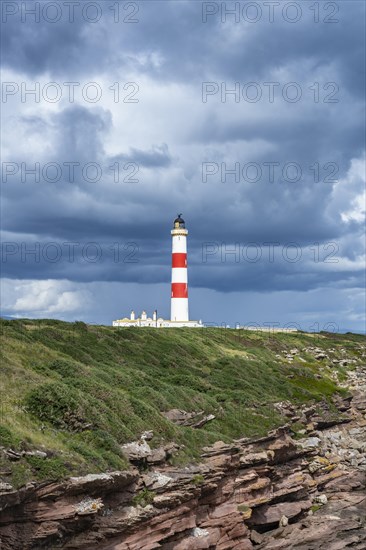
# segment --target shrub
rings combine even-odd
[[[59,374],[63,377],[72,377],[79,374],[79,365],[76,363],[69,360],[60,359],[56,359],[50,363],[49,368],[50,370]]]
[[[73,324],[74,327],[79,330],[87,332],[88,328],[87,324],[81,321],[75,321]]]
[[[200,474],[196,474],[191,480],[191,484],[192,483],[196,485],[200,485],[204,483],[204,476]]]
[[[132,502],[133,506],[137,506],[139,505],[143,507],[148,506],[146,505],[152,504],[155,496],[154,492],[150,491],[146,488],[142,489],[138,494],[133,497]]]
[[[69,387],[65,385],[56,383],[47,383],[39,386],[33,389],[25,396],[24,403],[27,410],[41,420],[50,423],[56,427],[63,428],[67,427],[66,418],[70,415],[67,413],[72,413],[77,414],[79,410],[79,405],[74,391]]]
[[[6,447],[10,447],[17,448],[20,444],[20,439],[15,436],[7,427],[0,425],[0,445]]]
[[[49,458],[41,458],[34,456],[27,456],[26,459],[27,463],[31,466],[37,478],[43,480],[47,479],[52,480],[58,480],[63,478],[68,474],[68,470],[67,465],[63,462],[61,458],[57,457]]]
[[[100,451],[109,451],[120,456],[122,455],[120,448],[116,441],[111,434],[104,430],[98,429],[93,430],[85,432],[81,437],[84,441],[93,446]]]
[[[11,482],[14,488],[18,489],[23,486],[32,479],[33,475],[29,465],[25,464],[22,462],[16,462],[11,465],[11,472],[12,474],[11,478]]]

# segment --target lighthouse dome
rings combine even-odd
[[[174,221],[174,225],[173,223],[174,228],[185,228],[185,221],[181,218],[182,214],[178,214],[176,219]]]

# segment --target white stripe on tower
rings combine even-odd
[[[185,223],[180,213],[174,223],[171,233],[172,237],[172,272],[171,295],[171,321],[189,321],[188,302],[188,289],[187,266],[187,238],[188,232],[185,228]]]

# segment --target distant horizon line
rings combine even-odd
[[[254,324],[257,325],[259,330],[268,329],[268,331],[274,330],[275,331],[292,327],[280,326],[269,326],[261,325],[258,323],[243,324],[238,328],[227,323],[220,324],[208,321],[207,325],[203,320],[203,324],[202,328],[213,328],[230,330],[255,330]],[[58,321],[71,324],[78,322],[93,326],[103,326],[111,328],[122,328],[120,327],[114,327],[110,324],[84,321],[77,319],[72,321],[51,317],[42,317],[38,318],[26,317],[17,317],[6,315],[0,315],[0,320],[21,321],[21,320],[34,321]],[[366,336],[366,328],[364,331],[348,328],[341,328],[336,332],[320,330],[308,331],[300,329],[297,331],[301,333],[312,334],[324,333],[335,334],[346,334],[346,333],[362,335]],[[293,325],[297,323],[286,323],[289,325]],[[251,327],[250,329],[246,329],[246,327]],[[136,327],[128,327],[132,329]],[[145,329],[149,327],[141,327]],[[296,335],[296,332],[292,333]]]

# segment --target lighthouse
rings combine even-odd
[[[126,317],[113,321],[113,326],[118,327],[140,327],[163,328],[178,328],[182,327],[191,328],[201,328],[205,326],[201,320],[197,321],[189,321],[188,296],[187,257],[187,238],[188,232],[185,226],[185,222],[182,218],[182,214],[178,214],[177,218],[173,221],[173,229],[171,230],[172,240],[172,265],[171,288],[171,315],[169,321],[157,315],[157,310],[154,311],[152,318],[148,317],[146,311],[142,312],[140,317],[136,318],[134,310],[131,311],[130,319]]]
[[[185,223],[180,213],[174,221],[171,232],[172,238],[172,266],[171,289],[171,321],[178,322],[184,322],[189,321],[188,298],[187,256],[187,239],[188,231],[185,227]]]

